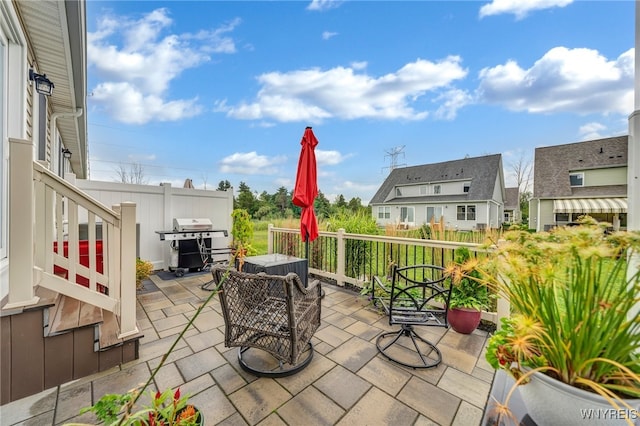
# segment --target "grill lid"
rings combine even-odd
[[[207,218],[174,218],[173,221],[174,231],[208,231],[213,229],[213,225],[211,220]]]

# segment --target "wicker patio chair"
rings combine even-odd
[[[283,377],[296,373],[304,368],[311,362],[313,355],[313,346],[310,340],[320,324],[321,302],[321,288],[317,280],[311,283],[305,288],[297,274],[291,273],[284,276],[245,273],[230,269],[215,267],[212,270],[214,280],[221,285],[219,294],[225,323],[225,347],[238,347],[238,359],[241,367],[246,371],[257,376],[274,377]]]
[[[429,368],[437,366],[442,360],[442,356],[435,344],[420,336],[413,326],[427,326],[448,327],[447,313],[451,291],[451,280],[445,273],[443,268],[432,265],[416,265],[400,268],[393,266],[392,281],[390,287],[386,287],[374,276],[374,285],[380,288],[386,288],[388,292],[378,291],[373,303],[382,307],[389,318],[389,325],[400,325],[400,330],[382,333],[376,340],[376,345],[380,353],[390,360],[402,365],[413,368]]]

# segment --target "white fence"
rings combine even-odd
[[[232,224],[231,214],[233,209],[233,191],[216,191],[185,188],[176,188],[167,183],[157,186],[83,180],[76,180],[75,185],[95,199],[107,205],[114,205],[129,201],[136,203],[136,222],[138,226],[138,254],[141,259],[151,262],[156,270],[169,268],[170,247],[168,241],[161,241],[156,231],[162,231],[173,230],[173,218],[207,218],[212,221],[214,229],[222,229],[230,233]]]

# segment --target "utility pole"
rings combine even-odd
[[[383,168],[383,170],[388,168],[390,174],[396,167],[406,166],[406,163],[398,164],[398,158],[401,154],[404,159],[404,151],[405,145],[401,145],[403,146],[398,146],[386,151],[385,159],[390,157],[390,166]]]

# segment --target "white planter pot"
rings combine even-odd
[[[530,383],[519,386],[519,390],[527,409],[529,415],[539,426],[554,425],[581,425],[598,426],[629,425],[623,416],[627,416],[634,425],[640,424],[640,399],[632,399],[624,400],[632,407],[631,411],[622,406],[622,410],[617,410],[599,395],[568,385],[536,371],[531,377]]]

